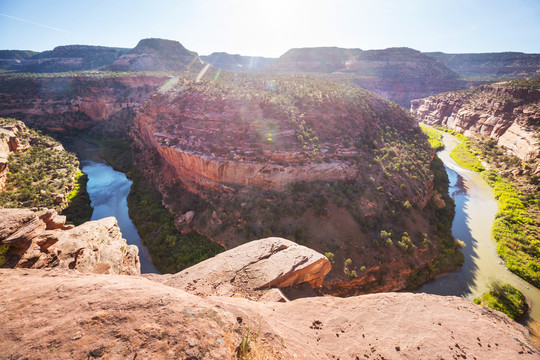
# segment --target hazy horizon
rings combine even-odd
[[[406,2],[396,0],[332,1],[301,0],[247,1],[243,0],[221,1],[160,1],[157,6],[146,1],[121,0],[113,2],[98,0],[90,4],[61,0],[50,3],[34,0],[7,1],[0,3],[0,32],[10,35],[0,38],[0,49],[44,51],[63,45],[96,45],[114,47],[133,48],[142,38],[160,38],[178,41],[188,49],[203,55],[219,52],[249,56],[278,57],[291,48],[318,47],[332,46],[368,50],[395,47],[408,47],[424,52],[466,53],[509,52],[540,53],[540,3],[534,0],[494,1],[481,0],[473,1],[460,0],[449,3],[437,0],[418,0]]]

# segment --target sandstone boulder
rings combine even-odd
[[[525,329],[501,313],[473,303],[463,298],[409,293],[384,293],[346,298],[320,297],[305,298],[283,303],[275,302],[262,303],[239,298],[219,297],[201,298],[138,276],[84,274],[57,269],[40,270],[26,269],[0,269],[0,316],[4,319],[0,333],[0,354],[7,359],[83,359],[92,358],[115,359],[233,359],[243,340],[248,350],[245,358],[258,359],[490,359],[538,359],[540,354]]]
[[[35,212],[28,209],[0,209],[0,243],[11,246],[6,254],[8,267],[36,268],[58,267],[92,273],[125,274],[140,274],[140,265],[137,246],[128,245],[123,238],[115,218],[111,217],[95,221],[90,221],[79,226],[75,227],[65,225],[66,216],[59,216],[55,210],[44,210]]]
[[[304,283],[308,283],[313,289],[318,289],[322,284],[324,278],[331,268],[330,263],[326,257],[308,248],[282,238],[273,237],[250,242],[227,251],[193,266],[179,273],[158,277],[150,275],[152,279],[189,292],[200,295],[242,296],[257,299],[264,293],[260,290],[271,288],[285,288]]]

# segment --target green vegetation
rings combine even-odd
[[[344,273],[350,280],[357,278],[357,274],[356,270],[351,269],[352,265],[352,260],[349,258],[345,260],[344,265]]]
[[[509,81],[503,84],[506,86],[517,87],[524,87],[533,89],[537,89],[540,88],[540,78],[534,78],[530,79],[521,79]]]
[[[182,235],[176,228],[174,216],[163,205],[161,194],[142,176],[133,163],[134,153],[125,140],[119,140],[107,141],[103,140],[98,142],[100,147],[100,153],[105,160],[114,165],[116,169],[125,172],[134,181],[128,199],[130,217],[134,223],[143,242],[148,248],[155,266],[161,273],[175,273],[206,259],[214,256],[225,249],[208,238],[194,231]]]
[[[20,145],[16,153],[10,155],[8,162],[9,172],[4,190],[0,194],[0,206],[17,208],[22,207],[44,207],[55,209],[60,212],[65,208],[71,208],[65,214],[68,220],[77,224],[89,220],[92,212],[86,188],[85,176],[78,170],[79,163],[75,155],[64,150],[60,143],[50,137],[32,129],[18,133],[17,137]],[[0,118],[0,127],[14,123],[15,119],[6,119]]]
[[[324,254],[332,265],[335,263],[334,256],[335,255],[331,252],[325,252]]]
[[[488,285],[489,291],[485,293],[479,298],[474,298],[474,303],[483,305],[502,312],[509,316],[512,319],[517,321],[523,317],[528,312],[528,305],[522,292],[508,283],[502,283],[498,281],[493,281]]]
[[[0,267],[4,265],[7,260],[7,259],[5,256],[5,255],[9,248],[9,246],[5,244],[0,244]]]
[[[463,244],[456,242],[452,234],[452,224],[455,213],[455,207],[454,200],[448,195],[449,181],[442,161],[435,155],[431,167],[434,174],[434,195],[428,203],[425,210],[426,216],[428,216],[431,223],[436,224],[435,232],[430,237],[426,233],[420,246],[425,249],[435,246],[439,246],[439,253],[434,262],[429,264],[408,280],[407,288],[412,289],[435,277],[455,270],[463,264],[464,256],[460,249]]]
[[[467,139],[465,139],[457,146],[451,151],[450,156],[461,166],[468,169],[478,172],[485,170],[485,169],[474,153],[470,149],[470,141]]]
[[[91,201],[88,192],[86,191],[86,187],[88,180],[88,176],[80,170],[75,174],[75,181],[73,190],[67,195],[68,202],[68,206],[62,210],[62,214],[66,216],[68,220],[75,225],[79,225],[91,219],[93,209],[91,206]]]
[[[478,159],[477,154],[471,151],[471,143],[469,139],[465,136],[456,132],[456,131],[446,128],[442,126],[435,125],[434,127],[438,130],[446,132],[451,134],[457,137],[461,141],[459,145],[457,146],[451,151],[450,156],[455,160],[457,164],[467,169],[479,172],[486,170]]]
[[[444,144],[441,140],[441,134],[435,130],[431,128],[424,125],[420,124],[420,127],[424,133],[428,136],[428,141],[431,147],[436,151],[441,150],[444,148]]]
[[[532,236],[535,232],[529,227],[535,227],[535,222],[529,215],[525,204],[516,189],[493,170],[489,170],[482,174],[484,179],[494,188],[499,210],[496,216],[492,230],[492,235],[497,243],[497,252],[505,261],[508,269],[537,287],[540,287],[540,240]]]
[[[521,168],[526,168],[519,158],[508,154],[497,146],[495,140],[488,138],[480,138],[470,141],[462,135],[440,126],[435,126],[439,130],[449,132],[462,140],[461,144],[466,144],[467,148],[473,146],[483,160],[488,162],[490,166],[504,172],[504,178],[496,170],[487,170],[482,172],[482,176],[494,190],[499,209],[492,228],[492,235],[497,244],[497,253],[505,260],[507,268],[514,273],[537,287],[540,287],[540,245],[538,225],[539,204],[538,200],[540,196],[538,191],[539,177],[530,174],[524,180],[507,175],[512,171],[517,171]],[[478,162],[475,154],[466,149],[470,153],[463,158],[474,157],[474,161]],[[516,186],[520,186],[521,191],[517,190]],[[456,160],[462,167],[464,164]],[[471,166],[473,170],[479,166]],[[516,185],[512,184],[512,180]]]

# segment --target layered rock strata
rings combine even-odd
[[[121,233],[115,218],[111,217],[95,221],[90,221],[76,227],[72,225],[65,225],[66,218],[57,214],[56,210],[48,210],[34,211],[27,209],[5,209],[0,209],[0,244],[9,246],[8,252],[4,255],[7,260],[5,267],[20,268],[52,268],[74,269],[82,272],[108,274],[140,274],[140,265],[137,246],[127,244]]]
[[[7,180],[7,176],[9,171],[8,163],[9,159],[9,155],[15,152],[20,148],[21,144],[17,136],[21,131],[25,131],[26,127],[24,123],[20,122],[15,122],[11,125],[5,125],[0,128],[0,191],[2,190]]]
[[[540,119],[540,88],[510,86],[501,82],[501,84],[485,85],[468,91],[444,93],[424,99],[412,100],[411,105],[411,113],[424,123],[431,125],[442,125],[467,136],[477,133],[496,139],[498,143],[523,160],[536,159],[540,157],[539,135]]]

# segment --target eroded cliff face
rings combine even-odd
[[[0,191],[2,190],[7,179],[8,172],[9,170],[8,165],[9,155],[15,152],[20,148],[21,144],[17,135],[21,132],[26,130],[26,126],[21,122],[14,122],[13,124],[0,127]]]
[[[169,78],[162,76],[136,76],[114,77],[105,74],[103,78],[86,76],[71,77],[0,78],[0,116],[11,116],[23,121],[29,126],[56,132],[76,131],[98,126],[101,130],[120,134],[125,133],[128,124],[131,119],[126,114],[126,110],[135,111]]]
[[[57,214],[56,210],[47,210],[34,211],[27,209],[12,209],[2,208],[0,212],[0,244],[9,246],[8,251],[4,254],[5,260],[4,267],[19,268],[51,268],[74,269],[84,273],[119,274],[135,275],[140,273],[140,265],[137,246],[127,244],[120,231],[116,219],[111,217],[95,221],[89,221],[77,227],[65,224],[66,217]]]
[[[466,91],[445,93],[423,99],[411,101],[411,113],[421,121],[431,125],[442,125],[467,136],[477,133],[496,139],[498,143],[523,160],[537,159],[540,155],[540,149],[538,136],[540,124],[540,89],[501,83],[500,84],[486,85]]]
[[[353,86],[323,81],[316,78],[274,77],[247,78],[241,77],[213,82],[178,81],[175,86],[152,97],[135,117],[136,139],[143,151],[140,155],[148,178],[152,178],[165,196],[165,203],[177,216],[177,226],[182,232],[197,231],[230,249],[254,238],[273,235],[292,239],[315,250],[334,254],[335,269],[329,273],[327,290],[335,294],[350,295],[366,292],[403,289],[409,285],[409,280],[437,258],[440,240],[429,220],[433,207],[430,203],[434,193],[433,174],[428,167],[434,157],[416,125],[401,108]],[[381,238],[383,231],[391,234],[386,238]],[[353,265],[344,265],[348,258]]]

